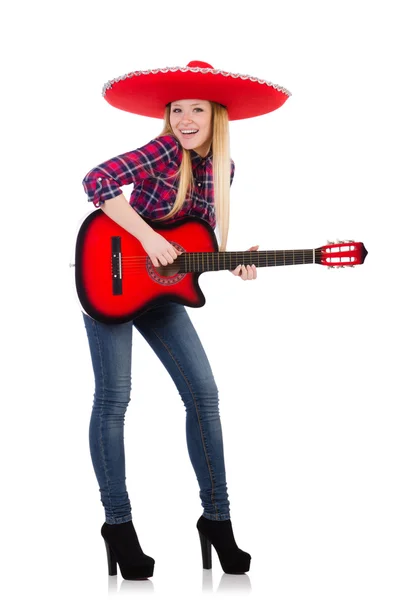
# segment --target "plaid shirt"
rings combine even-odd
[[[82,183],[90,201],[97,207],[101,206],[104,202],[121,194],[120,186],[134,184],[129,203],[143,217],[150,219],[165,216],[171,209],[175,201],[178,187],[177,173],[182,159],[182,149],[178,140],[169,134],[152,140],[147,144],[135,150],[115,157],[99,165],[87,173]],[[194,185],[192,191],[188,194],[182,207],[170,222],[187,215],[193,215],[204,219],[215,229],[215,217],[212,160],[212,151],[204,158],[191,149],[191,157]],[[231,160],[231,184],[233,180],[235,164]]]

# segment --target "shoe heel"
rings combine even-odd
[[[108,543],[104,539],[106,549],[108,565],[108,573],[110,576],[117,575],[117,562],[114,554]]]
[[[211,543],[205,535],[203,535],[199,530],[199,535],[201,547],[203,566],[204,569],[212,569]]]

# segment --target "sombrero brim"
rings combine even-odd
[[[135,71],[107,82],[104,86],[102,93],[105,99],[113,106],[122,110],[141,115],[156,118],[163,118],[165,107],[169,102],[193,98],[214,101],[227,107],[229,120],[236,120],[254,117],[268,113],[281,107],[291,94],[288,90],[278,85],[247,75],[236,74],[209,68],[189,67],[168,68],[145,71]]]

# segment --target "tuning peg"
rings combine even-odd
[[[75,266],[75,264],[73,263],[69,263],[69,266],[70,268]]]
[[[327,244],[330,245],[335,244],[335,242],[333,241],[327,240]]]

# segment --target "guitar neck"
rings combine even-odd
[[[182,272],[201,272],[227,270],[234,270],[239,264],[246,265],[253,265],[259,267],[286,266],[319,263],[321,263],[321,249],[305,249],[301,250],[248,251],[240,252],[188,252],[181,255],[174,261],[174,265],[180,267]]]

